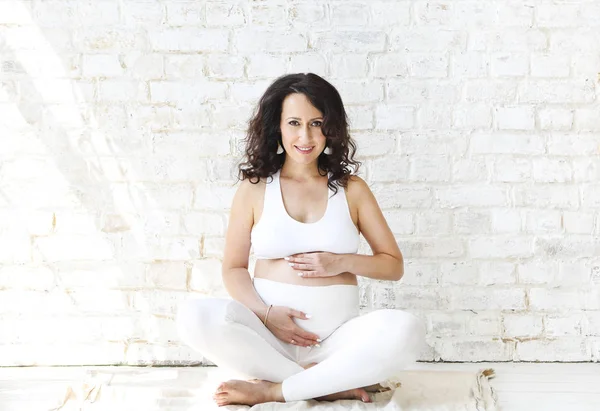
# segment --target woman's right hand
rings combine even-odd
[[[305,331],[294,322],[293,317],[304,319],[308,319],[303,312],[288,307],[280,306],[272,306],[267,317],[266,326],[276,337],[285,342],[305,347],[317,344],[320,337],[316,334]]]

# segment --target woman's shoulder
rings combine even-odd
[[[349,193],[351,193],[359,195],[365,191],[369,189],[368,185],[364,179],[357,175],[350,175],[348,179],[347,189]]]

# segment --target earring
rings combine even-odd
[[[278,154],[282,154],[284,151],[283,146],[282,148],[281,144],[278,143],[277,155]]]
[[[327,155],[331,155],[332,152],[331,147],[327,146],[324,150],[323,153]]]

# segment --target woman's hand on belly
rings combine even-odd
[[[342,259],[342,255],[328,252],[311,252],[309,253],[299,253],[284,258],[292,268],[296,271],[298,276],[309,278],[320,277],[332,277],[343,273]]]
[[[260,259],[256,261],[253,273],[255,277],[268,279],[281,282],[301,285],[316,286],[339,284],[357,285],[357,280],[355,275],[349,272],[343,272],[333,276],[323,277],[310,277],[298,276],[299,271],[290,266],[288,261],[282,258],[278,259]]]

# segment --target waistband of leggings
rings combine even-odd
[[[273,286],[285,288],[308,289],[319,289],[321,290],[338,288],[357,289],[359,285],[349,284],[331,284],[327,285],[313,286],[294,284],[281,282],[263,278],[253,278],[253,282],[257,281]]]

